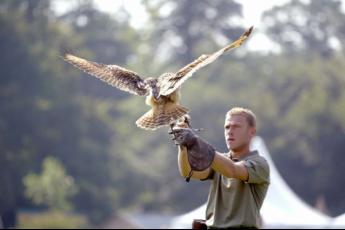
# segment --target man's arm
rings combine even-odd
[[[188,177],[189,173],[190,173],[191,169],[188,159],[187,150],[187,148],[183,146],[179,146],[178,155],[178,163],[180,175],[183,177]],[[192,177],[191,178],[204,180],[202,179],[207,179],[211,171],[211,168],[208,168],[203,171],[193,171]]]
[[[248,173],[247,169],[242,162],[235,162],[230,159],[222,154],[216,151],[214,160],[210,167],[203,171],[193,171],[192,178],[197,179],[202,179],[200,180],[207,179],[212,169],[229,178],[235,178],[239,179],[243,181],[248,181]],[[181,176],[186,177],[189,175],[191,169],[190,165],[188,161],[187,148],[182,146],[179,146],[178,158],[178,162],[179,170]]]
[[[230,178],[235,178],[239,179],[243,181],[248,181],[248,177],[249,177],[248,171],[243,162],[235,162],[231,160],[231,159],[220,153],[216,152],[215,155],[214,159],[211,165],[212,168],[224,176]]]

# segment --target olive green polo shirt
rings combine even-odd
[[[249,153],[238,161],[243,161],[248,171],[249,178],[247,182],[242,181],[234,178],[228,178],[215,171],[212,172],[211,176],[212,180],[206,210],[206,223],[209,228],[249,227],[260,228],[261,226],[260,209],[263,203],[270,182],[269,179],[269,167],[267,162],[263,157],[259,155],[257,151],[254,151]],[[229,157],[231,155],[225,154]]]

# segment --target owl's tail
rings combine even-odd
[[[182,106],[175,104],[167,104],[162,108],[154,108],[150,110],[142,116],[136,121],[136,125],[141,128],[148,130],[154,130],[158,128],[163,126],[167,126],[171,123],[177,120],[189,112],[190,111],[186,108]]]

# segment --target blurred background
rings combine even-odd
[[[211,53],[239,37],[249,26],[254,25],[252,37],[241,47],[221,57],[217,61],[198,72],[182,86],[182,104],[190,108],[193,127],[207,129],[201,135],[220,151],[227,151],[223,135],[224,114],[233,106],[249,107],[256,113],[258,120],[258,135],[264,139],[278,170],[295,193],[310,205],[333,217],[338,216],[345,212],[345,179],[342,171],[345,167],[345,59],[344,55],[345,25],[344,4],[340,0],[284,1],[272,1],[268,6],[250,1],[218,0],[206,1],[188,0],[137,0],[130,6],[123,1],[61,0],[0,0],[0,7],[0,130],[0,227],[36,228],[81,228],[129,226],[124,216],[131,214],[169,217],[181,214],[197,207],[206,201],[210,183],[194,181],[187,183],[179,175],[177,167],[177,151],[165,128],[152,132],[137,128],[134,121],[150,108],[144,105],[144,98],[134,97],[83,73],[63,61],[60,56],[65,49],[87,59],[107,64],[116,64],[130,69],[146,77],[155,77],[164,72],[175,72],[204,53]]]

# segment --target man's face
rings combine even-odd
[[[254,127],[250,127],[244,115],[227,115],[225,120],[224,131],[225,138],[228,149],[230,149],[235,152],[237,152],[247,148],[249,148],[249,146],[251,139],[255,134],[255,129]]]

